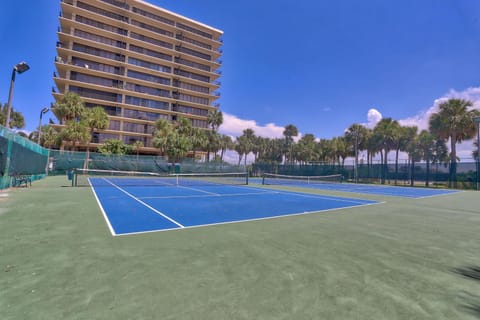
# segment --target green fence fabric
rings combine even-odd
[[[35,143],[19,135],[13,131],[2,126],[0,126],[0,172],[1,176],[0,181],[0,190],[9,187],[11,182],[11,177],[17,175],[26,175],[31,176],[33,180],[43,177],[45,175],[48,162],[49,151]]]
[[[220,173],[245,172],[245,167],[230,164],[222,162],[198,162],[191,159],[186,159],[179,163],[169,163],[165,157],[144,155],[107,155],[90,151],[88,158],[86,152],[81,152],[50,150],[50,158],[51,164],[49,174],[66,174],[67,172],[76,168],[95,169],[122,171],[153,172],[156,173],[212,173],[216,172]]]
[[[405,161],[397,165],[390,163],[386,166],[377,163],[368,165],[364,163],[358,165],[358,178],[360,183],[381,183],[382,180],[389,184],[394,184],[396,180],[398,185],[408,185],[412,183],[415,185],[426,185],[428,180],[428,186],[438,186],[443,187],[447,185],[449,181],[449,165],[436,163],[428,165],[424,162],[415,163],[413,166]],[[252,165],[252,175],[261,177],[263,173],[271,173],[288,175],[311,176],[320,176],[336,174],[343,174],[345,181],[354,181],[354,165],[310,164],[300,165],[296,164],[288,165],[265,163],[257,163]],[[471,161],[469,162],[458,162],[456,167],[457,175],[457,188],[462,189],[476,189],[477,174],[475,162]]]

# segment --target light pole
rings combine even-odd
[[[474,117],[473,120],[476,123],[477,127],[477,150],[476,169],[476,187],[477,191],[480,190],[480,116],[476,116],[478,117]]]
[[[354,169],[355,183],[358,183],[359,179],[358,174],[358,131],[356,131],[355,134],[355,158]]]
[[[38,144],[40,144],[40,140],[42,131],[42,118],[43,114],[47,113],[49,110],[50,109],[46,107],[42,109],[40,113],[39,127],[38,130]]]
[[[16,72],[20,74],[26,71],[30,68],[28,64],[25,62],[20,62],[20,63],[14,66],[12,71],[10,87],[9,91],[9,95],[7,105],[7,113],[5,123],[5,127],[9,128],[10,117],[11,111],[11,102],[13,94],[14,84]]]

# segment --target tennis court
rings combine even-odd
[[[179,183],[177,175],[167,177],[144,178],[128,177],[96,177],[88,178],[112,234],[119,235],[187,228],[210,225],[272,218],[375,204],[376,201],[300,193],[251,187],[246,185],[232,185],[220,184],[216,181],[209,179],[187,176]],[[241,178],[235,177],[235,182],[240,182]]]
[[[333,320],[354,319],[362,320],[385,319],[478,320],[480,305],[478,273],[473,273],[480,267],[480,218],[478,206],[478,192],[466,191],[448,195],[415,200],[402,197],[367,196],[381,203],[325,212],[208,227],[177,229],[182,231],[152,232],[112,238],[90,186],[73,188],[65,176],[51,176],[33,183],[31,188],[13,188],[0,202],[1,265],[0,290],[0,319],[5,320],[28,319],[268,319],[329,319]],[[186,197],[177,199],[195,206],[191,194],[177,190],[186,188],[132,185],[120,187],[138,196]],[[123,210],[123,203],[130,205],[130,197],[112,186],[96,185],[97,192],[112,192],[116,210]],[[337,196],[332,190],[300,189],[322,197],[326,193]],[[190,187],[207,191],[221,189],[199,184]],[[205,194],[212,206],[222,197]],[[254,192],[255,188],[239,185],[224,189],[239,190],[245,188]],[[130,214],[144,215],[145,209],[134,208]],[[260,186],[265,191],[279,191]]]
[[[341,175],[323,176],[315,177],[268,174],[266,174],[261,183],[265,185],[279,185],[303,188],[310,188],[320,190],[326,190],[377,195],[420,199],[421,198],[431,197],[461,192],[457,190],[418,188],[413,187],[380,185],[347,183],[341,181]],[[260,184],[260,178],[256,181]]]

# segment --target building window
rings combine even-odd
[[[114,93],[107,92],[96,90],[81,87],[73,86],[69,86],[69,91],[74,92],[78,94],[82,97],[95,99],[108,101],[115,102],[121,102],[121,95]]]
[[[77,1],[77,5],[78,7],[98,14],[109,18],[125,22],[128,22],[128,17],[111,12],[100,8],[89,5],[80,1]]]
[[[116,120],[110,120],[109,123],[109,129],[112,130],[118,130],[116,131],[120,130],[120,121]]]
[[[133,12],[158,21],[174,26],[174,21],[160,16],[143,10],[136,7],[133,7],[132,10]]]
[[[123,67],[118,67],[106,64],[95,62],[93,61],[80,58],[74,56],[73,58],[72,56],[72,64],[76,66],[79,66],[91,69],[108,73],[120,75],[123,75],[124,71]]]
[[[167,66],[160,65],[155,63],[142,60],[130,57],[129,58],[128,60],[129,64],[135,65],[154,70],[159,71],[166,73],[171,73],[171,68]]]
[[[125,49],[126,47],[126,43],[124,42],[101,36],[87,32],[77,29],[75,29],[74,34],[75,36],[95,42],[101,43],[119,48]]]
[[[162,89],[154,88],[146,86],[130,83],[125,84],[125,89],[130,91],[134,91],[140,93],[150,94],[150,95],[166,97],[170,97],[170,91]]]
[[[146,55],[157,58],[165,60],[172,61],[172,56],[159,52],[140,47],[130,44],[129,49],[131,51]]]
[[[116,33],[122,35],[126,35],[128,34],[127,30],[113,26],[104,23],[88,18],[84,17],[80,15],[76,15],[75,18],[76,21],[85,24],[107,31],[114,33]]]
[[[128,70],[127,73],[128,77],[151,82],[167,85],[170,85],[170,79],[157,76],[150,74],[139,72],[132,70]]]
[[[132,96],[125,96],[125,103],[129,104],[134,105],[151,108],[165,110],[169,110],[169,103],[167,102],[148,99],[141,98]]]
[[[213,39],[213,36],[210,34],[197,29],[177,22],[177,24],[176,24],[178,28],[188,31],[193,33],[204,37],[209,39]]]
[[[173,37],[173,33],[154,26],[137,21],[132,19],[131,22],[131,24],[139,27],[153,32],[159,34],[165,35],[169,37]]]
[[[74,43],[72,48],[74,51],[81,52],[92,55],[101,57],[112,60],[124,62],[125,60],[125,56],[120,54],[88,46],[82,45],[83,44]]]
[[[206,76],[201,75],[194,73],[189,72],[178,69],[174,69],[174,74],[189,78],[205,82],[210,82],[210,78]]]
[[[130,37],[138,40],[153,44],[158,46],[163,47],[170,49],[173,49],[173,45],[169,43],[159,40],[149,37],[133,32],[131,32],[130,35]]]
[[[202,64],[188,60],[181,58],[177,58],[176,56],[175,61],[175,62],[181,64],[195,68],[205,71],[206,71],[210,72],[211,70],[210,66]]]
[[[194,50],[185,47],[179,46],[175,46],[175,50],[179,52],[187,53],[187,54],[201,58],[206,60],[211,61],[211,56]]]

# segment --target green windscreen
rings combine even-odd
[[[0,126],[0,189],[9,187],[12,179],[15,175],[30,176],[32,180],[34,180],[44,176],[46,172],[49,150],[43,148],[37,144],[19,135],[15,132],[4,127]]]

